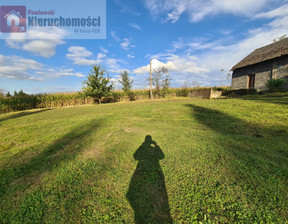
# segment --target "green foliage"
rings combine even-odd
[[[187,97],[188,96],[189,88],[180,88],[182,89],[177,89],[176,93],[177,97]]]
[[[98,100],[99,103],[101,103],[103,97],[108,96],[109,96],[110,93],[113,87],[113,84],[109,84],[110,80],[109,79],[109,75],[108,71],[107,71],[99,65],[100,66],[95,65],[94,67],[93,65],[91,72],[89,73],[88,80],[84,81],[83,84],[83,91],[86,96],[92,97]]]
[[[130,77],[128,71],[124,70],[126,71],[124,71],[121,73],[120,74],[120,78],[119,82],[122,84],[122,90],[126,93],[127,93],[131,90],[133,82],[133,81]]]
[[[23,97],[29,95],[25,93],[24,94],[23,90],[18,91],[20,92],[14,91],[14,97]],[[9,93],[9,97],[10,96],[12,95],[10,94],[8,91],[7,96],[8,94]]]
[[[152,81],[153,85],[155,88],[156,95],[164,97],[167,93],[169,88],[171,79],[170,80],[170,75],[167,68],[163,67],[159,68],[157,68],[157,69],[153,71],[152,76]]]
[[[13,96],[9,93],[11,92],[7,92],[6,97],[10,97]]]
[[[22,91],[24,90],[21,90],[17,93],[16,91],[16,96],[19,97],[27,96],[27,94]]]
[[[276,79],[268,80],[266,84],[266,87],[269,88],[270,92],[278,91],[279,90],[284,86],[287,81],[287,79],[281,78],[280,79]]]
[[[93,98],[87,97],[81,92],[77,92],[73,93],[61,93],[47,94],[31,95],[27,95],[12,97],[8,97],[0,99],[0,113],[3,112],[9,112],[13,111],[26,110],[40,108],[46,108],[57,107],[77,105],[89,104],[93,103]]]
[[[112,99],[113,98],[115,102],[120,102],[121,100],[121,98],[123,98],[125,94],[123,93],[125,92],[119,91],[112,91],[111,94]]]
[[[24,94],[23,90],[18,91],[20,92],[14,91],[14,97],[23,97],[29,95],[25,93]],[[10,97],[11,96],[9,92],[7,94],[9,93]]]

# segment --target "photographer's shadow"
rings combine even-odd
[[[170,214],[170,210],[168,202],[168,197],[165,184],[164,175],[161,169],[160,165],[159,160],[164,159],[165,155],[155,141],[153,141],[151,136],[147,135],[144,142],[142,144],[137,150],[134,155],[134,159],[139,161],[136,169],[131,179],[129,189],[126,196],[130,204],[134,211],[135,217],[135,223],[172,223],[172,219]]]

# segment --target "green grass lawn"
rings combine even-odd
[[[113,104],[59,108],[55,109],[35,110],[0,115],[0,197],[0,223],[167,223],[288,223],[288,97],[286,97],[228,99],[216,100],[176,99]]]

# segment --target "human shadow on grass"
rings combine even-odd
[[[138,160],[138,164],[134,173],[131,179],[129,189],[126,196],[130,204],[134,211],[135,222],[136,224],[149,223],[172,223],[172,219],[170,214],[170,210],[168,201],[168,197],[165,184],[165,180],[163,172],[160,165],[159,160],[163,160],[165,156],[162,150],[152,138],[150,135],[147,135],[144,142],[142,144],[137,150],[133,156],[135,160]]]
[[[89,135],[100,127],[102,122],[97,120],[93,120],[75,128],[48,146],[37,155],[26,162],[10,167],[5,168],[0,171],[0,197],[8,190],[11,183],[16,180],[23,177],[26,184],[26,178],[33,174],[34,178],[41,175],[41,173],[51,170],[58,165],[63,162],[71,160],[76,157],[87,144]]]
[[[227,114],[220,111],[191,104],[185,105],[191,109],[191,116],[198,121],[199,125],[205,125],[200,129],[205,130],[210,129],[217,135],[207,132],[207,142],[211,142],[224,150],[211,152],[211,161],[216,161],[215,166],[225,167],[232,175],[231,184],[241,186],[250,204],[256,210],[260,203],[263,207],[267,206],[269,211],[276,212],[273,214],[284,214],[288,215],[287,210],[287,187],[282,187],[280,191],[279,186],[287,186],[288,174],[288,148],[287,127],[281,126],[267,126],[249,122]],[[277,208],[272,206],[276,204],[280,206]],[[272,139],[275,144],[271,143]]]
[[[40,113],[45,112],[50,110],[52,109],[41,109],[41,110],[26,112],[22,112],[13,114],[2,118],[0,118],[0,122],[6,121],[9,120],[22,117],[26,116]],[[1,126],[1,123],[0,124]]]

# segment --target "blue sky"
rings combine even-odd
[[[22,89],[26,93],[67,92],[81,90],[82,82],[87,76],[92,64],[101,64],[109,70],[112,80],[115,84],[115,88],[119,88],[118,80],[120,71],[129,70],[134,80],[134,88],[148,88],[147,78],[149,74],[149,60],[153,59],[153,67],[166,66],[171,74],[171,87],[182,87],[186,81],[192,86],[196,82],[204,86],[217,86],[229,83],[224,77],[237,62],[257,48],[272,43],[273,39],[283,35],[288,35],[288,0],[283,0],[183,0],[106,0],[106,39],[94,39],[80,40],[66,39],[60,28],[49,34],[42,32],[38,39],[30,39],[19,41],[8,39],[0,39],[0,89],[7,92]],[[78,8],[74,6],[68,10],[77,12]],[[81,0],[81,4],[85,4],[85,0]],[[42,2],[37,0],[38,6]],[[53,38],[47,40],[51,34]]]

